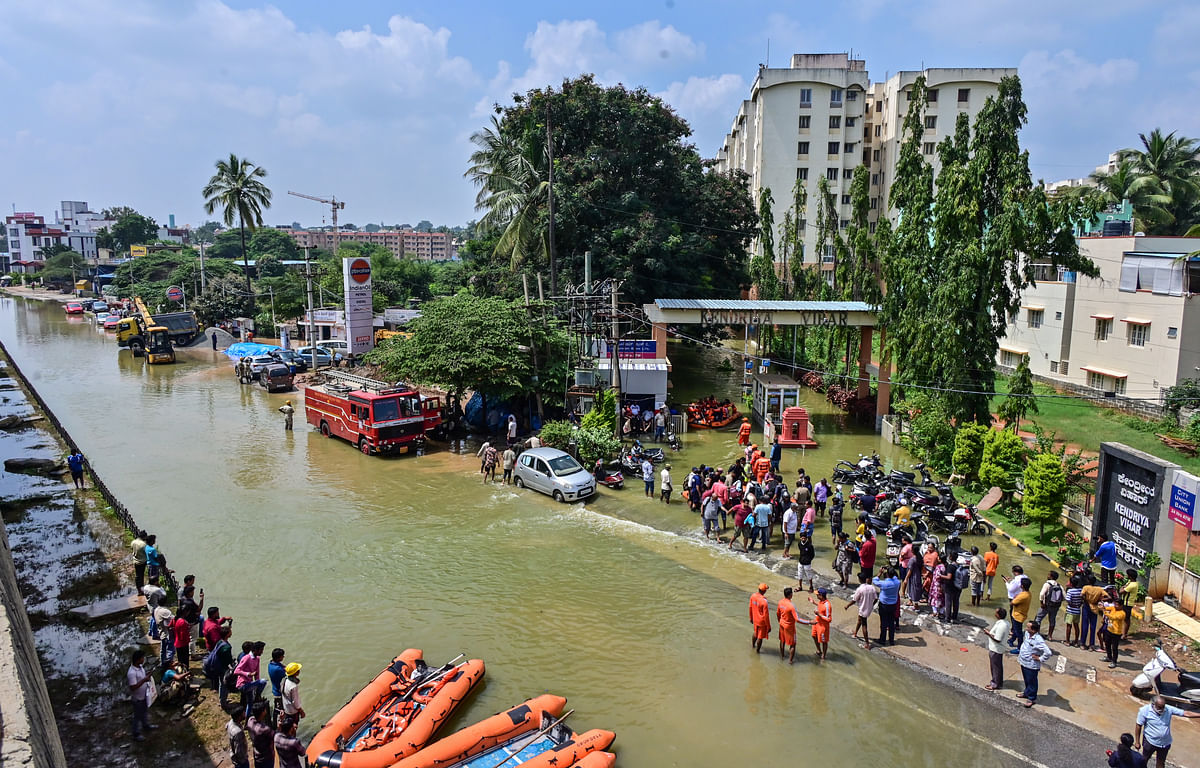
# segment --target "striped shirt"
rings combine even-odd
[[[1066,590],[1066,612],[1070,615],[1079,615],[1083,604],[1082,589],[1075,587]]]

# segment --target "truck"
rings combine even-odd
[[[162,312],[152,315],[141,299],[133,298],[134,310],[130,317],[122,318],[116,327],[116,343],[121,347],[128,347],[136,358],[140,358],[145,349],[150,347],[148,336],[151,329],[161,329],[166,333],[168,341],[178,347],[191,341],[205,331],[194,312]],[[171,360],[174,362],[174,352]]]
[[[321,383],[309,385],[304,390],[305,419],[324,436],[344,438],[366,455],[377,455],[408,452],[411,448],[423,445],[428,437],[439,438],[445,434],[440,398],[423,396],[414,388],[401,382],[392,384],[338,370],[329,370],[322,374]]]

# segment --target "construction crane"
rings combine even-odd
[[[298,197],[326,204],[331,206],[332,218],[332,222],[334,229],[334,248],[335,254],[339,244],[338,242],[338,211],[345,209],[345,202],[337,200],[335,195],[329,198],[325,198],[289,191],[288,194]]]

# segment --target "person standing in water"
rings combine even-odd
[[[753,627],[752,646],[756,652],[760,654],[763,641],[770,636],[771,626],[769,614],[769,603],[764,593],[769,589],[767,583],[760,583],[757,592],[750,596],[749,615]]]
[[[283,413],[285,417],[285,431],[293,431],[293,420],[295,411],[291,400],[287,400],[284,405],[279,408],[279,412]]]
[[[793,589],[789,587],[784,589],[784,598],[777,604],[777,618],[779,626],[780,650],[781,659],[785,657],[785,647],[790,649],[789,663],[793,665],[795,661],[796,641],[796,623],[812,625],[813,622],[801,617],[791,600],[793,593]]]

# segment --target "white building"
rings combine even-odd
[[[718,170],[741,169],[750,175],[751,191],[756,201],[762,186],[772,189],[778,243],[782,236],[783,211],[790,207],[792,189],[797,179],[805,181],[807,200],[803,226],[806,260],[811,262],[817,251],[818,178],[825,175],[833,193],[841,229],[848,226],[851,216],[850,183],[856,167],[866,164],[871,174],[869,222],[873,225],[887,208],[887,194],[893,180],[903,121],[908,108],[908,95],[917,77],[924,74],[928,89],[923,147],[927,159],[937,168],[936,144],[953,133],[957,114],[965,112],[972,121],[989,96],[995,95],[1001,78],[1017,74],[1013,68],[957,69],[931,69],[899,72],[884,82],[871,84],[864,59],[852,59],[846,54],[794,54],[788,68],[760,67],[748,100],[743,102],[717,157]],[[822,269],[833,269],[833,253],[821,254]]]
[[[1003,367],[1015,367],[1026,356],[1032,373],[1057,384],[1137,400],[1158,400],[1163,389],[1184,379],[1200,377],[1200,349],[1194,343],[1200,336],[1200,260],[1185,255],[1200,250],[1200,238],[1125,236],[1079,238],[1080,251],[1097,265],[1101,276],[1095,280],[1067,272],[1043,273],[1035,286],[1024,291],[1020,311],[1009,318],[996,361]]]

